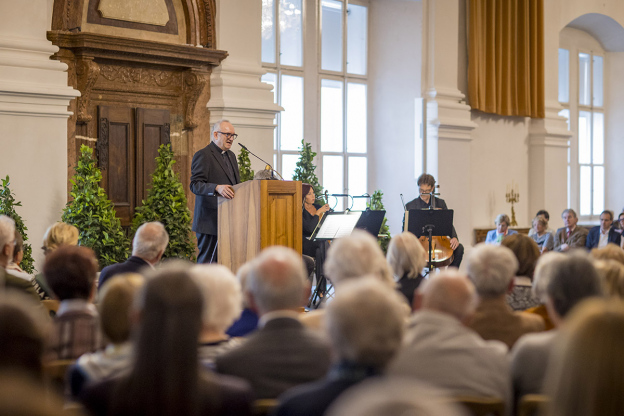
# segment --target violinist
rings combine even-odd
[[[303,205],[302,220],[303,242],[302,253],[316,259],[317,255],[317,250],[320,246],[319,242],[312,241],[308,239],[311,235],[319,222],[323,214],[329,210],[328,204],[322,205],[315,204],[316,197],[312,186],[306,183],[302,183]]]
[[[417,183],[419,187],[419,197],[409,202],[405,206],[406,210],[415,209],[448,209],[444,200],[433,196],[436,181],[432,175],[424,173],[418,177]],[[463,245],[459,243],[454,226],[453,227],[450,243],[451,248],[453,251],[453,260],[450,266],[459,268],[463,257],[464,251]]]

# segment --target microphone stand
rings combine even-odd
[[[274,179],[274,173],[277,173],[283,181],[283,178],[271,165],[261,158],[249,150],[246,146],[239,142],[238,141],[239,146],[240,146],[249,153],[264,163],[270,168],[271,172],[271,178]]]

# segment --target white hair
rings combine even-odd
[[[159,222],[155,221],[142,224],[136,231],[133,241],[133,255],[146,259],[154,259],[160,252],[165,250],[169,241],[169,236],[163,224]]]
[[[536,266],[533,279],[532,294],[543,304],[545,304],[547,299],[547,289],[554,271],[556,270],[561,261],[565,260],[566,256],[565,254],[557,252],[547,252],[542,254],[538,260]]]
[[[246,293],[251,295],[261,314],[272,311],[296,309],[302,306],[304,293],[307,283],[307,275],[303,261],[300,255],[291,249],[279,246],[275,246],[265,249],[252,263],[252,268],[247,278],[247,286]]]
[[[334,285],[340,285],[344,280],[361,277],[365,275],[371,274],[391,287],[395,285],[390,268],[382,251],[373,236],[366,232],[361,230],[356,230],[349,236],[336,240],[330,247],[324,267],[325,272]]]
[[[15,223],[13,219],[5,215],[0,215],[0,254],[5,246],[15,240],[15,231],[16,233]]]
[[[404,332],[404,302],[396,291],[372,277],[344,282],[339,295],[327,306],[325,324],[335,351],[341,359],[354,363],[358,363],[380,369],[384,368],[400,347]]]
[[[505,214],[500,214],[496,217],[495,222],[496,223],[494,224],[499,225],[504,222],[505,223],[509,226],[511,221],[510,220],[509,216]]]
[[[214,140],[214,133],[220,130],[221,126],[222,123],[226,123],[226,122],[231,124],[229,120],[225,119],[218,119],[213,125],[211,131],[211,140]]]
[[[475,246],[467,257],[466,266],[467,274],[474,284],[478,293],[482,297],[496,297],[506,293],[513,278],[514,278],[519,266],[518,261],[512,250],[504,246],[488,245],[482,243]]]
[[[460,320],[462,320],[473,313],[477,305],[477,298],[475,288],[466,275],[453,268],[446,270],[435,276],[431,277],[420,286],[417,290],[422,296],[422,305],[423,309],[428,309],[449,314]]]
[[[415,235],[409,232],[404,232],[390,239],[387,255],[387,260],[395,276],[402,278],[405,274],[409,278],[414,278],[420,275],[427,262],[425,250],[421,243]]]
[[[190,272],[191,276],[199,288],[204,300],[203,314],[202,317],[204,327],[218,331],[225,331],[240,316],[242,309],[242,295],[240,283],[229,269],[222,265],[209,264],[205,265],[197,265],[191,268]]]

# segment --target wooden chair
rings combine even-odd
[[[75,363],[75,360],[55,360],[50,362],[43,365],[43,369],[44,381],[47,387],[51,389],[55,389],[63,394],[65,382],[65,378],[68,368]]]
[[[87,410],[86,409],[82,404],[75,402],[67,402],[63,408],[62,416],[84,416],[88,414]]]
[[[277,399],[260,399],[254,401],[253,406],[253,412],[254,416],[269,416],[278,405],[279,403]]]
[[[529,394],[523,396],[520,400],[518,406],[518,416],[536,416],[542,411],[549,400],[547,396],[543,395],[533,394]]]
[[[505,416],[505,404],[503,400],[498,398],[492,397],[461,396],[460,396],[454,398],[454,402],[462,405],[467,408],[470,414],[474,416]]]
[[[60,302],[57,300],[42,300],[41,302],[48,312],[50,316],[50,317],[54,317],[56,314],[59,308]]]

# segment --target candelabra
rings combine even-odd
[[[506,199],[507,203],[511,203],[511,222],[510,226],[518,226],[515,216],[514,204],[519,201],[519,196],[517,184],[513,184],[513,180],[511,186],[507,185]]]

